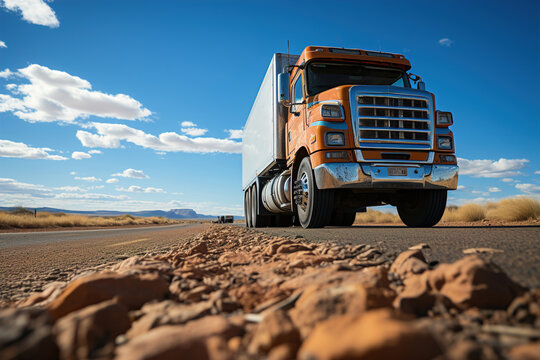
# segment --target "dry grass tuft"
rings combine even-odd
[[[536,220],[540,218],[540,202],[532,198],[519,197],[503,199],[498,202],[489,202],[484,205],[476,204],[466,204],[460,207],[448,207],[443,215],[442,222],[471,222],[483,220],[521,221]]]
[[[487,217],[491,219],[496,219],[510,221],[518,221],[535,220],[540,217],[540,202],[531,198],[520,197],[518,198],[510,198],[499,201],[495,207],[490,207],[487,211]]]
[[[368,209],[367,212],[361,213],[357,213],[355,221],[356,224],[389,224],[402,223],[398,215],[390,213],[377,210]]]
[[[38,213],[36,218],[32,212],[24,212],[17,209],[17,213],[0,211],[0,229],[4,229],[17,228],[21,229],[28,228],[43,228],[66,227],[121,226],[128,225],[168,224],[176,224],[184,221],[170,219],[162,217],[137,217],[130,215],[125,215],[110,217],[87,216],[61,213],[50,213],[46,212]]]
[[[486,210],[482,205],[476,204],[466,204],[462,206],[457,208],[448,207],[446,210],[441,221],[446,222],[460,222],[458,221],[467,222],[472,222],[479,221],[485,219],[486,215]]]

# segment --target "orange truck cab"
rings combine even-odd
[[[457,189],[458,169],[455,154],[453,134],[449,127],[453,122],[452,113],[436,110],[434,95],[425,90],[425,84],[419,76],[409,73],[410,63],[403,55],[354,49],[309,46],[299,55],[274,54],[269,67],[244,128],[242,159],[242,176],[246,223],[248,227],[300,225],[306,228],[329,226],[351,226],[358,211],[366,211],[366,207],[389,204],[397,207],[398,215],[407,226],[428,227],[438,223],[446,207],[447,190]]]

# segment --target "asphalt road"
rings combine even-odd
[[[529,287],[540,288],[540,226],[506,226],[502,227],[460,226],[452,226],[428,228],[410,228],[402,226],[355,226],[346,228],[330,227],[319,229],[304,229],[300,227],[288,228],[270,228],[256,229],[265,233],[281,236],[301,236],[312,242],[323,242],[332,241],[340,243],[367,244],[376,246],[388,253],[405,251],[408,247],[421,243],[427,243],[432,249],[425,253],[429,261],[452,262],[463,257],[463,250],[471,248],[490,248],[504,251],[489,256],[515,280]]]
[[[29,245],[37,245],[48,244],[57,242],[96,239],[100,239],[109,237],[127,235],[136,236],[148,233],[153,233],[161,231],[168,231],[193,226],[190,224],[177,224],[173,225],[155,226],[129,228],[100,229],[70,230],[53,231],[37,232],[28,232],[0,233],[0,248],[8,248]]]
[[[72,275],[85,269],[105,264],[118,262],[128,257],[136,255],[153,254],[166,252],[191,236],[208,228],[210,224],[179,224],[179,225],[132,228],[43,232],[5,233],[0,234],[0,305],[3,300],[20,298],[31,292],[40,291],[45,284],[52,281],[65,281]]]

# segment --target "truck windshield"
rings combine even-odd
[[[343,85],[387,85],[403,87],[410,87],[408,79],[404,71],[396,69],[376,67],[366,65],[345,63],[326,63],[317,62],[308,64],[307,71],[307,94],[311,96],[332,88]]]

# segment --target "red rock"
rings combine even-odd
[[[307,288],[298,300],[291,312],[291,316],[298,327],[302,330],[302,334],[307,335],[313,326],[333,316],[345,314],[356,315],[361,313],[367,310],[391,306],[395,293],[387,287],[371,287],[366,285],[356,284],[347,284],[349,285],[330,286],[319,288],[315,286],[311,288]]]
[[[135,256],[124,260],[111,268],[112,271],[123,273],[141,273],[152,272],[156,271],[168,275],[172,274],[173,268],[166,259],[161,259]]]
[[[454,306],[463,310],[473,307],[492,309],[504,309],[508,307],[514,298],[524,291],[520,285],[512,281],[499,267],[476,256],[469,256],[451,264],[442,264],[434,270],[425,272],[420,275],[409,276],[404,283],[405,287],[403,292],[399,294],[394,303],[395,307],[405,312],[424,314],[430,309],[437,297],[449,302]]]
[[[249,353],[267,353],[275,347],[284,344],[288,344],[288,348],[293,348],[297,350],[300,344],[300,334],[287,314],[282,311],[275,311],[266,315],[258,325],[254,333],[248,348]]]
[[[148,301],[163,298],[168,292],[168,284],[166,280],[157,273],[138,275],[130,275],[107,272],[103,273],[95,274],[80,278],[70,283],[62,293],[52,302],[47,307],[49,311],[54,318],[59,318],[69,313],[100,302],[116,298],[118,302],[124,305],[130,310],[138,308]]]
[[[198,359],[202,360],[211,359],[206,342],[210,337],[217,336],[227,339],[242,334],[242,326],[231,321],[221,316],[209,316],[201,319],[192,321],[185,325],[177,326],[161,326],[133,339],[125,345],[117,348],[117,355],[116,360],[154,360],[177,359],[181,358],[186,359]]]
[[[0,310],[0,359],[57,359],[59,355],[59,351],[52,333],[51,326],[52,321],[46,310],[35,308],[30,308],[14,309],[12,308]]]
[[[46,285],[43,291],[39,293],[32,295],[23,301],[19,305],[20,307],[35,306],[35,305],[44,306],[48,304],[54,300],[62,291],[66,284],[65,282],[60,282],[52,282]]]
[[[111,355],[112,353],[115,337],[125,332],[130,326],[130,322],[127,310],[124,306],[113,301],[108,301],[89,306],[77,311],[72,312],[57,321],[53,330],[56,335],[58,345],[60,349],[61,358],[67,360],[85,358],[95,358],[98,354],[101,356]]]
[[[421,250],[409,250],[399,254],[395,261],[392,264],[389,271],[392,273],[395,273],[402,277],[406,277],[412,274],[418,274],[422,273],[427,270],[428,270],[428,266]]]
[[[434,270],[429,272],[429,281],[431,288],[439,291],[439,293],[451,300],[454,305],[462,309],[473,307],[496,309],[504,309],[508,307],[514,298],[524,291],[524,288],[510,279],[498,266],[479,257],[475,256],[468,256],[452,264],[443,264]]]
[[[246,252],[241,251],[239,252],[227,252],[219,257],[218,262],[224,264],[240,265],[245,264],[249,264],[252,260],[252,255]]]
[[[276,251],[277,254],[287,254],[299,251],[305,251],[310,250],[310,248],[306,246],[299,244],[284,244],[280,246],[279,247]]]
[[[441,354],[441,349],[430,333],[415,327],[410,323],[398,318],[388,309],[382,309],[364,313],[359,316],[341,316],[330,319],[318,325],[300,348],[298,358],[306,360],[311,359],[323,360],[360,359],[364,360],[393,359],[413,359],[417,360],[432,359]]]
[[[509,351],[509,358],[513,360],[536,360],[540,359],[540,341],[534,342],[514,347]]]
[[[394,301],[394,307],[402,311],[402,312],[420,315],[425,315],[434,305],[436,298],[436,293],[432,292],[432,291],[425,276],[413,276],[405,279],[404,284],[405,285],[404,290],[400,293],[398,295]]]
[[[197,319],[210,314],[212,310],[212,302],[200,302],[198,303],[188,305],[175,303],[165,303],[162,307],[157,304],[151,304],[155,306],[149,306],[145,305],[142,310],[146,313],[142,317],[135,321],[127,333],[127,338],[133,338],[141,335],[158,326],[171,325],[178,325],[183,324],[189,321]]]
[[[203,241],[194,246],[187,251],[188,255],[203,254],[207,254],[208,252],[208,250],[207,243]]]
[[[296,358],[296,354],[298,350],[298,347],[287,343],[286,344],[282,344],[277,346],[272,349],[268,355],[267,360],[289,360],[294,359]]]

